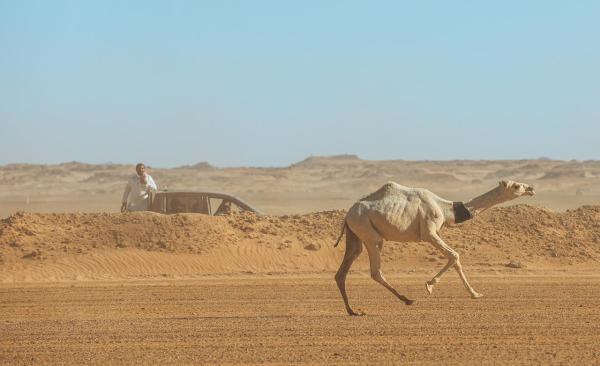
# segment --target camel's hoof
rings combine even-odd
[[[482,298],[484,295],[479,293],[475,293],[471,295],[471,298],[474,299]]]
[[[349,314],[351,316],[364,316],[365,314],[365,312],[361,311],[356,312],[354,311],[350,311]]]
[[[431,295],[433,290],[433,285],[430,285],[427,281],[425,285],[425,286],[428,293],[429,294]]]
[[[414,304],[416,300],[411,300],[407,299],[406,301],[405,299],[405,305],[410,305]]]

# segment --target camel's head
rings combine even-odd
[[[522,196],[531,196],[535,195],[534,187],[527,184],[517,182],[510,180],[504,180],[499,183],[499,187],[503,190],[505,194],[512,198],[516,198]]]

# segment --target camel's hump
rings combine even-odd
[[[386,198],[395,197],[405,197],[415,193],[415,192],[421,190],[404,186],[395,182],[387,182],[376,191],[361,199],[360,201],[364,201],[381,200]]]

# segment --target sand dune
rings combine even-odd
[[[368,161],[353,155],[327,157],[313,156],[285,168],[217,168],[206,162],[169,169],[150,169],[161,188],[224,191],[237,194],[269,214],[265,217],[242,215],[224,217],[184,214],[169,216],[151,213],[117,214],[125,178],[134,171],[132,166],[112,164],[89,164],[74,162],[55,165],[12,164],[0,167],[0,217],[7,217],[0,224],[0,282],[162,278],[191,278],[208,276],[265,275],[295,276],[305,273],[333,273],[340,263],[344,247],[333,248],[345,211],[352,203],[390,180],[413,186],[428,187],[447,199],[464,200],[488,190],[504,178],[518,179],[534,185],[538,194],[527,202],[534,206],[499,207],[486,212],[475,220],[454,228],[444,228],[443,237],[460,252],[468,271],[513,271],[505,266],[513,260],[522,264],[520,271],[543,269],[597,268],[600,252],[600,206],[587,206],[564,212],[553,212],[541,207],[559,210],[600,202],[600,161],[517,160],[509,161]],[[430,245],[416,243],[386,243],[383,255],[385,273],[437,270],[445,261]],[[358,271],[368,271],[367,255],[363,255],[352,268]],[[75,211],[105,213],[67,213]]]
[[[308,213],[321,210],[347,209],[353,201],[369,193],[390,180],[409,186],[428,188],[446,198],[453,200],[467,200],[490,189],[501,179],[519,180],[535,186],[538,194],[526,203],[556,210],[572,209],[585,204],[600,204],[600,161],[563,161],[544,159],[493,161],[468,160],[460,161],[409,161],[399,160],[381,161],[365,160],[353,155],[323,157],[314,156],[289,166],[264,168],[256,167],[218,168],[206,162],[174,168],[151,168],[150,172],[162,189],[211,190],[229,192],[240,196],[270,214]],[[120,206],[120,198],[127,177],[134,172],[134,166],[114,164],[90,164],[71,162],[55,165],[11,164],[0,167],[0,217],[6,217],[19,210],[31,212],[117,212]]]
[[[46,214],[16,213],[0,223],[0,282],[115,279],[174,278],[190,278],[225,275],[294,275],[335,271],[340,263],[344,246],[333,248],[345,211],[337,210],[300,215],[257,217],[251,214],[241,214],[225,217],[215,217],[198,214],[163,215],[154,213],[100,214]],[[560,214],[526,205],[491,209],[475,219],[460,226],[445,228],[442,235],[461,253],[465,265],[471,270],[507,271],[509,261],[516,261],[525,269],[558,269],[573,266],[584,268],[597,268],[600,258],[600,206],[587,206]],[[384,269],[389,273],[425,270],[434,271],[446,260],[430,246],[423,243],[389,243],[384,246]],[[367,255],[362,255],[353,269],[365,272],[368,268]]]

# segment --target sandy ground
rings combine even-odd
[[[600,350],[600,162],[555,161],[547,160],[418,162],[402,161],[365,161],[349,155],[327,158],[313,157],[284,168],[215,168],[206,163],[170,169],[149,169],[162,188],[223,191],[236,194],[268,213],[263,217],[241,214],[219,218],[197,214],[117,213],[123,184],[134,168],[128,165],[67,163],[53,166],[17,165],[0,166],[0,364],[531,364],[599,364]],[[390,180],[413,186],[426,187],[450,200],[466,200],[489,190],[506,177],[535,185],[538,195],[486,211],[470,222],[442,229],[441,237],[457,250],[472,285],[486,297],[471,301],[454,271],[449,271],[430,297],[423,286],[447,261],[427,243],[385,243],[382,254],[383,272],[399,290],[418,301],[412,307],[398,303],[388,291],[368,278],[369,264],[366,252],[355,262],[347,282],[352,307],[368,312],[363,318],[348,317],[333,278],[343,256],[345,244],[333,248],[345,210],[355,201]]]
[[[424,276],[408,276],[392,279],[404,292],[418,300],[412,307],[400,304],[383,288],[364,276],[354,274],[349,281],[349,292],[353,304],[368,313],[363,317],[347,317],[332,278],[227,278],[190,281],[80,283],[0,287],[0,364],[287,364],[391,364],[408,363],[431,364],[596,364],[600,358],[600,313],[596,304],[600,294],[600,277],[498,276],[473,276],[473,284],[487,297],[472,301],[456,278],[449,278],[428,298],[423,289]]]

